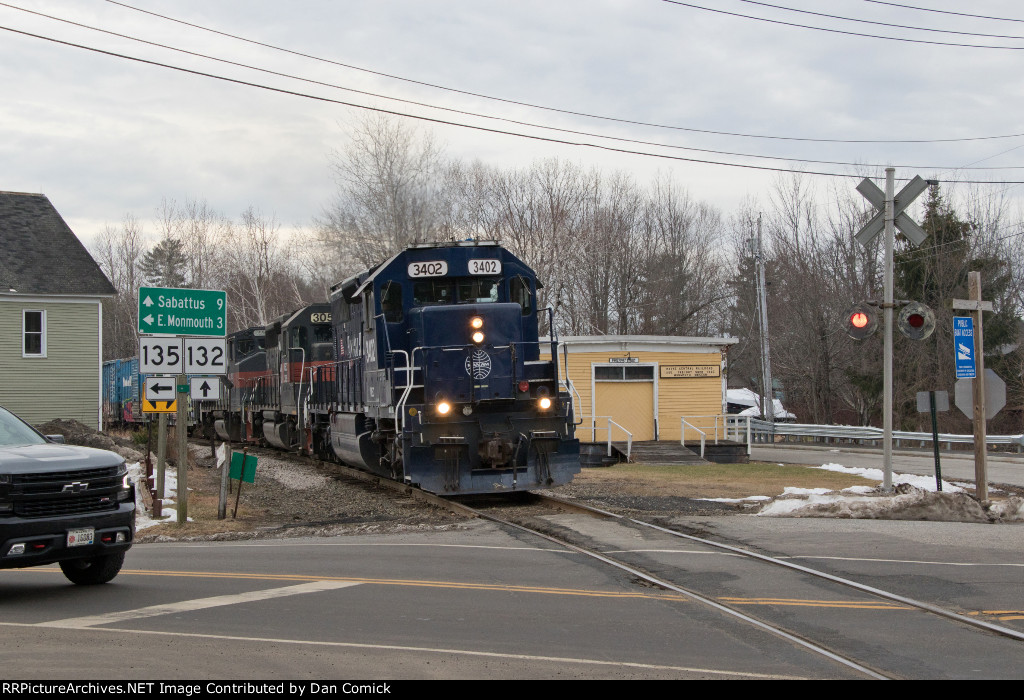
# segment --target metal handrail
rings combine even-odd
[[[685,418],[681,417],[681,433],[680,444],[685,446],[685,430],[687,426],[701,434],[700,442],[701,446],[700,451],[700,456],[703,460],[705,453],[705,447],[706,433],[696,426],[686,421]],[[715,442],[717,445],[717,420],[716,423],[716,437]]]

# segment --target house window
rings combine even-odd
[[[45,311],[39,310],[23,310],[23,357],[46,357],[46,318]]]

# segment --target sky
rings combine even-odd
[[[201,200],[233,220],[250,205],[288,229],[308,228],[336,191],[330,163],[368,107],[427,118],[397,117],[432,133],[451,158],[516,169],[553,156],[604,172],[623,171],[642,184],[663,173],[728,216],[746,201],[767,202],[772,185],[789,170],[806,171],[816,187],[851,191],[865,174],[882,178],[885,165],[896,166],[896,177],[1004,183],[974,186],[985,197],[1023,198],[1024,180],[1024,81],[1024,6],[1010,0],[906,0],[902,2],[785,0],[767,3],[738,0],[581,0],[493,2],[474,0],[213,0],[17,0],[0,2],[0,190],[45,193],[86,244],[130,213],[146,222],[154,219],[162,201]],[[922,10],[909,6],[995,17],[991,20]],[[897,42],[858,34],[913,39]]]

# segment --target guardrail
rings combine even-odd
[[[777,437],[792,438],[802,438],[811,440],[863,442],[880,442],[883,438],[883,429],[869,426],[848,426],[778,423],[772,424],[766,421],[747,417],[742,418],[735,416],[740,420],[749,420],[750,440],[756,442],[775,442]],[[925,432],[893,431],[892,435],[895,445],[900,448],[902,442],[918,442],[922,446],[932,444],[932,433]],[[1013,435],[986,435],[987,446],[1016,446],[1018,452],[1024,452],[1024,433]],[[938,443],[947,443],[947,449],[952,449],[952,444],[974,444],[974,436],[969,434],[938,433]]]

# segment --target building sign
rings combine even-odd
[[[617,364],[639,364],[639,358],[629,357],[612,357],[608,359],[608,363]]]
[[[713,365],[660,365],[660,378],[715,378],[720,377],[720,365],[717,364]]]

